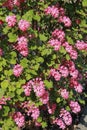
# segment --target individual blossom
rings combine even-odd
[[[69,92],[65,89],[61,89],[60,92],[61,96],[65,99],[68,99],[69,97]]]
[[[69,105],[73,113],[77,114],[78,113],[81,111],[81,108],[78,102],[76,101],[70,101]]]
[[[24,20],[21,19],[18,24],[18,26],[21,31],[25,31],[28,30],[29,26],[30,28],[30,23],[28,21]]]
[[[7,22],[9,27],[14,27],[17,21],[16,16],[15,15],[11,15],[10,17],[10,15],[6,17],[6,22]]]
[[[20,112],[16,112],[15,114],[14,112],[13,119],[18,126],[19,128],[24,126],[25,122],[25,118],[24,117]]]
[[[17,77],[18,77],[22,74],[23,70],[23,68],[20,64],[16,64],[13,69],[13,74]]]

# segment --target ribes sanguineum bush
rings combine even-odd
[[[56,125],[63,130],[68,127],[72,125],[73,121],[73,114],[78,114],[81,110],[81,104],[84,104],[85,87],[86,74],[87,52],[87,40],[86,35],[87,31],[84,29],[86,24],[85,17],[86,19],[85,9],[83,9],[84,5],[82,1],[76,2],[78,1],[68,3],[64,0],[56,0],[52,1],[38,0],[39,1],[31,0],[4,0],[0,2],[1,9],[0,7],[1,14],[0,12],[0,118],[1,120],[0,125],[3,129],[1,130],[8,129],[16,130],[18,126],[21,129],[26,127],[31,128],[31,125],[38,127],[46,128]],[[83,10],[85,16],[79,16]],[[81,21],[79,23],[78,19]]]

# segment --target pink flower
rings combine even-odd
[[[69,71],[67,67],[65,66],[60,66],[59,69],[58,69],[61,74],[61,76],[66,77],[69,75]]]
[[[52,36],[60,41],[64,41],[65,35],[64,31],[62,30],[56,29],[52,32]]]
[[[70,27],[71,25],[71,21],[69,17],[65,16],[60,16],[58,20],[58,22],[63,23],[64,23],[65,28],[66,27]]]
[[[30,79],[30,81],[26,83],[26,84],[22,86],[24,90],[24,92],[26,96],[30,96],[32,89],[32,81]]]
[[[61,42],[56,39],[52,39],[47,42],[50,44],[53,48],[54,46],[54,50],[57,51],[60,49],[61,43]]]
[[[53,114],[54,113],[56,108],[56,104],[49,104],[48,102],[47,106],[49,114]]]
[[[50,72],[50,76],[53,76],[56,81],[59,81],[61,77],[61,74],[55,69],[51,69]]]
[[[81,110],[81,108],[79,104],[77,103],[79,102],[71,101],[70,100],[70,104],[69,104],[71,109],[74,114],[75,112],[75,114],[80,112]]]
[[[18,40],[17,44],[13,46],[16,50],[20,52],[20,54],[24,56],[25,58],[28,54],[28,41],[26,37],[22,36],[17,39]]]
[[[83,89],[82,85],[79,83],[75,86],[74,87],[76,92],[81,93],[82,93]]]
[[[70,113],[64,109],[61,109],[59,117],[60,116],[68,127],[70,125],[72,124],[72,118]]]
[[[45,9],[45,14],[48,15],[48,14],[55,18],[57,18],[59,15],[59,11],[57,7],[55,6],[47,6],[49,7]]]
[[[7,22],[9,27],[11,27],[15,26],[15,25],[17,21],[16,16],[14,15],[10,16],[7,16],[6,18],[6,22]]]
[[[13,72],[16,77],[18,77],[22,74],[23,68],[20,64],[16,64],[13,69]]]
[[[44,104],[47,104],[49,100],[49,94],[46,90],[45,93],[40,97],[40,101]]]
[[[78,50],[87,50],[87,43],[83,42],[85,41],[80,41],[78,39],[75,45]]]
[[[35,80],[34,78],[32,83],[33,89],[37,97],[39,97],[43,96],[43,95],[45,92],[45,87],[43,82],[41,78],[36,78]]]
[[[0,47],[0,56],[4,55],[3,54],[3,51]]]
[[[66,126],[62,119],[58,118],[57,118],[53,120],[53,124],[57,124],[60,128],[60,129],[64,130],[66,127]]]
[[[25,31],[30,27],[30,23],[28,21],[24,20],[20,20],[18,24],[18,26],[21,31]]]
[[[15,122],[18,126],[19,127],[23,127],[25,123],[25,121],[24,117],[20,112],[16,112],[13,116],[13,118]]]
[[[65,89],[61,89],[60,92],[61,96],[65,99],[68,99],[69,97],[69,92]]]

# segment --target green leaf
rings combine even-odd
[[[41,122],[42,128],[46,128],[47,126],[47,122],[43,121],[42,124]]]
[[[70,58],[69,54],[66,54],[66,60],[70,60]]]
[[[52,81],[44,80],[44,85],[45,83],[46,88],[51,89],[49,88],[53,88],[53,82]]]
[[[41,41],[47,41],[47,37],[43,34],[39,34],[39,37]]]
[[[1,87],[5,89],[6,88],[9,86],[9,81],[7,80],[5,80],[1,82]]]
[[[61,102],[61,98],[59,96],[56,100],[57,103],[60,103]]]
[[[40,21],[40,19],[41,19],[39,14],[37,12],[35,16],[34,14],[34,20]]]
[[[18,37],[17,35],[12,33],[8,33],[8,39],[9,37],[8,41],[11,42],[16,42]]]
[[[79,102],[84,105],[85,105],[85,100],[80,99]]]
[[[37,122],[42,122],[42,117],[38,117]]]
[[[87,0],[82,0],[82,5],[85,7],[87,7]]]

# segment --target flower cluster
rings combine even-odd
[[[17,21],[16,16],[14,15],[10,16],[7,16],[6,18],[6,22],[7,22],[9,27],[11,27],[15,26],[15,25]]]
[[[44,83],[43,82],[41,78],[38,78],[31,80],[24,85],[22,86],[24,90],[26,96],[30,96],[30,95],[32,88],[35,93],[38,98],[39,96],[40,101],[44,104],[48,104],[47,103],[49,100],[49,94],[45,89]]]
[[[21,113],[22,112],[16,112],[15,114],[14,112],[13,119],[18,126],[19,128],[24,126],[25,122],[25,118],[24,117]]]
[[[23,70],[23,68],[20,64],[16,64],[13,69],[13,74],[17,77],[18,77],[22,74]]]
[[[8,104],[5,102],[10,100],[10,98],[8,98],[2,97],[0,100],[0,111],[2,108],[2,106]]]
[[[69,97],[69,92],[65,89],[61,89],[60,92],[61,96],[65,99],[68,99]]]
[[[38,116],[39,118],[40,113],[39,108],[35,106],[35,104],[29,101],[30,102],[26,102],[22,103],[21,108],[22,106],[22,110],[24,108],[27,113],[28,116],[30,116],[35,120],[37,120]]]
[[[28,21],[24,20],[21,19],[18,24],[18,26],[21,31],[25,31],[30,27],[30,23]]]
[[[67,16],[65,16],[65,11],[62,7],[56,6],[49,6],[44,10],[46,11],[44,11],[46,15],[50,15],[55,18],[57,18],[59,23],[63,23],[65,27],[70,27],[71,25],[71,21],[69,17]]]
[[[22,36],[18,38],[17,41],[18,41],[17,44],[16,44],[13,46],[16,50],[20,52],[20,54],[24,56],[24,57],[28,56],[28,41],[26,37]]]
[[[69,104],[72,111],[72,112],[76,114],[80,112],[81,110],[81,108],[78,102],[76,101],[77,102],[73,101],[70,101],[70,104]]]
[[[77,52],[71,45],[70,46],[68,42],[64,42],[66,43],[63,43],[63,47],[64,46],[66,50],[69,54],[72,59],[76,60],[78,56]]]
[[[67,125],[68,126],[72,124],[72,117],[70,113],[64,109],[61,109],[59,116],[60,117],[55,119],[54,118],[53,123],[58,125],[61,129],[65,129]]]
[[[83,42],[85,41],[80,41],[78,40],[75,45],[78,50],[87,50],[87,43]]]

